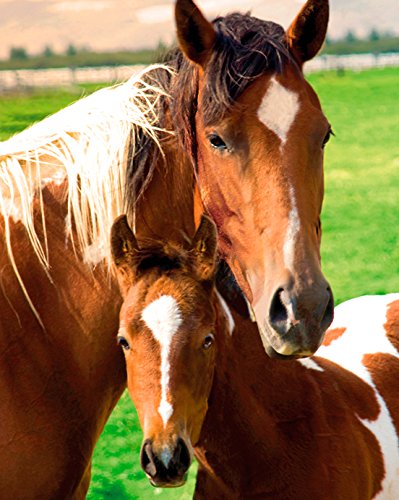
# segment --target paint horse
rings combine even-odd
[[[338,307],[335,321],[319,351],[320,356],[283,363],[268,358],[262,350],[255,326],[229,308],[214,287],[216,240],[215,228],[209,219],[204,218],[193,240],[191,249],[183,251],[164,243],[156,247],[139,246],[124,217],[115,222],[112,233],[112,248],[124,301],[121,309],[118,341],[125,353],[129,392],[137,409],[144,435],[141,453],[141,465],[154,486],[178,486],[182,484],[194,453],[199,463],[195,498],[218,499],[246,498],[363,500],[375,498],[395,500],[399,491],[399,294],[354,299]]]
[[[114,344],[120,298],[113,279],[107,273],[109,231],[115,216],[126,209],[140,239],[166,238],[183,245],[193,237],[202,199],[218,226],[220,246],[254,310],[268,354],[287,357],[309,355],[316,350],[332,317],[332,294],[320,270],[320,215],[323,193],[323,147],[331,132],[316,95],[302,75],[302,64],[316,54],[325,36],[329,3],[309,0],[287,32],[275,24],[236,14],[208,23],[192,2],[179,0],[175,7],[180,50],[164,63],[123,85],[94,94],[0,145],[0,234],[2,240],[0,294],[0,375],[1,453],[0,497],[18,496],[56,498],[83,498],[89,484],[91,457],[95,443],[126,382],[123,357]]]

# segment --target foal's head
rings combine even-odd
[[[207,407],[207,402],[212,382],[215,359],[215,329],[221,318],[217,313],[217,303],[213,284],[215,268],[216,232],[214,224],[204,216],[188,251],[165,245],[148,248],[140,248],[123,215],[113,224],[111,247],[124,302],[121,309],[118,341],[124,350],[126,361],[129,392],[137,409],[144,436],[141,453],[141,465],[154,486],[178,486],[183,483],[192,459],[192,446],[198,439]]]
[[[268,355],[305,356],[314,353],[332,319],[333,303],[331,290],[321,271],[319,250],[321,237],[320,215],[323,197],[323,152],[331,132],[330,124],[323,113],[317,96],[302,74],[302,66],[318,52],[325,38],[329,13],[328,0],[308,0],[287,31],[273,22],[259,20],[248,15],[232,14],[209,23],[191,0],[176,0],[177,33],[180,47],[187,61],[181,64],[192,76],[181,79],[182,87],[176,90],[175,105],[185,122],[177,129],[196,164],[198,184],[207,210],[217,224],[219,235],[219,250],[226,259],[253,309]],[[186,116],[184,109],[191,109],[191,114]]]

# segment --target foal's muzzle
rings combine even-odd
[[[160,487],[178,487],[185,483],[187,476],[187,472],[191,463],[191,456],[188,448],[183,439],[178,438],[174,446],[155,451],[151,440],[147,439],[142,446],[140,460],[143,469],[153,486]]]

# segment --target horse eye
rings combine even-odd
[[[125,350],[129,350],[130,348],[129,342],[128,342],[126,338],[122,336],[118,336],[117,339],[117,343]]]
[[[214,336],[211,334],[210,334],[205,337],[202,345],[203,349],[207,350],[208,349],[213,345],[214,341]]]
[[[222,151],[222,150],[226,150],[228,149],[226,144],[221,137],[214,133],[209,136],[209,138],[210,144],[216,149]]]
[[[327,133],[324,139],[322,144],[322,148],[324,148],[326,144],[327,144],[330,139],[333,134],[334,136],[334,133],[331,128]]]

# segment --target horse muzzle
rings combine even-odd
[[[152,441],[148,439],[144,441],[141,450],[140,459],[142,468],[149,479],[151,484],[156,487],[175,487],[182,486],[186,481],[187,477],[187,473],[192,461],[191,454],[188,447],[182,438],[178,438],[176,442],[173,446],[169,446],[159,449],[155,449]]]
[[[311,356],[316,352],[323,340],[326,331],[333,319],[334,304],[333,296],[330,288],[326,282],[323,287],[319,287],[313,291],[308,290],[301,295],[294,294],[295,292],[280,286],[272,296],[266,317],[262,317],[262,311],[254,309],[254,313],[259,329],[263,345],[269,357],[281,359],[291,359]]]

